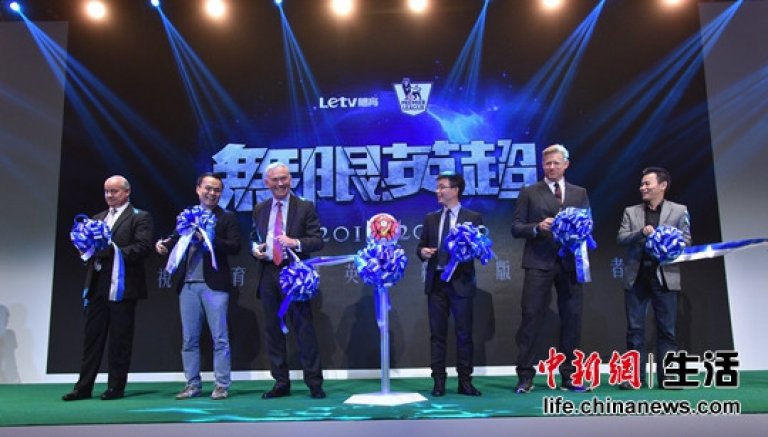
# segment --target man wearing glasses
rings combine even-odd
[[[473,386],[471,377],[473,370],[473,341],[472,332],[473,300],[476,293],[476,283],[474,261],[459,263],[449,282],[442,281],[441,276],[451,257],[444,244],[450,229],[459,224],[469,222],[476,226],[482,225],[482,217],[478,212],[462,207],[460,199],[465,187],[464,176],[451,172],[442,172],[437,179],[437,199],[441,207],[437,210],[427,214],[424,221],[421,238],[417,248],[417,254],[421,260],[427,262],[425,289],[428,300],[428,311],[431,337],[430,342],[432,376],[434,381],[432,395],[437,397],[445,395],[446,372],[445,368],[446,342],[449,314],[453,313],[457,348],[457,371],[459,379],[458,393],[470,396],[480,396],[481,392]]]

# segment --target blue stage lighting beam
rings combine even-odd
[[[440,95],[440,99],[444,101],[449,99],[459,94],[466,104],[474,104],[477,97],[477,91],[479,80],[482,55],[482,50],[487,12],[489,1],[486,0],[464,45],[446,80],[443,90]]]
[[[713,21],[704,26],[700,32],[687,40],[653,69],[607,104],[590,129],[575,139],[575,144],[591,144],[589,153],[599,155],[616,146],[617,140],[631,134],[628,144],[622,144],[622,151],[615,164],[600,177],[606,179],[619,178],[624,170],[634,162],[641,160],[648,144],[658,141],[660,132],[667,122],[671,112],[678,103],[691,81],[702,65],[702,54],[708,52],[715,43],[742,3],[738,2],[732,5]],[[618,191],[608,187],[598,187],[595,194],[608,202],[615,201],[619,195]],[[639,125],[634,134],[629,131],[641,121],[641,117],[651,111]]]

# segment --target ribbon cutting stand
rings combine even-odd
[[[390,392],[390,377],[389,318],[388,291],[387,287],[381,287],[377,294],[378,303],[377,307],[378,311],[377,318],[379,327],[380,335],[381,387],[380,392],[353,395],[344,402],[346,404],[356,404],[386,406],[393,406],[417,402],[426,401],[425,397],[418,393]]]

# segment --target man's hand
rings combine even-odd
[[[259,244],[254,242],[253,244],[252,242],[252,254],[256,259],[260,260],[264,260],[267,258],[267,254],[265,252],[266,247],[266,243]]]
[[[165,255],[168,253],[168,249],[166,245],[170,240],[170,238],[166,238],[168,239],[162,239],[157,241],[155,245],[156,252],[161,255]]]
[[[654,227],[650,225],[647,225],[643,227],[642,230],[643,235],[647,237],[655,231],[655,229]]]
[[[554,221],[554,218],[548,217],[541,221],[537,226],[540,231],[551,231],[551,228]]]
[[[293,249],[298,247],[299,243],[298,240],[291,238],[286,235],[281,235],[276,237],[276,241],[277,239],[281,245],[285,248],[289,248]]]
[[[437,252],[437,248],[423,247],[425,248],[421,248],[420,252],[423,259],[429,259]]]

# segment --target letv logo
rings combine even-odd
[[[331,97],[327,99],[323,97],[319,97],[319,109],[337,109],[344,108],[348,109],[353,108],[378,107],[378,97]]]

